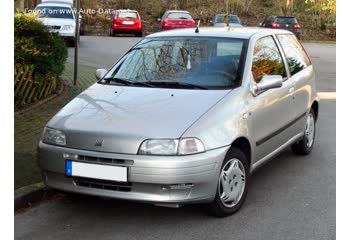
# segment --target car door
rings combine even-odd
[[[254,47],[252,62],[252,85],[260,82],[263,76],[268,75],[281,75],[284,80],[282,87],[274,89],[270,89],[254,97],[252,101],[252,125],[255,144],[255,160],[259,160],[264,158],[287,142],[293,135],[293,133],[289,128],[290,122],[294,117],[295,113],[292,107],[294,87],[294,83],[288,79],[288,74],[285,62],[273,36],[266,36],[257,40]]]
[[[277,34],[276,36],[279,42],[286,57],[287,62],[290,74],[291,75],[290,80],[295,84],[295,88],[293,102],[293,107],[295,110],[295,124],[294,129],[299,133],[304,131],[306,114],[310,107],[312,97],[311,89],[315,89],[312,85],[315,75],[309,57],[300,43],[297,39],[294,34]]]

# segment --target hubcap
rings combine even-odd
[[[314,141],[315,129],[315,123],[314,118],[312,113],[309,113],[307,120],[305,135],[306,135],[306,139],[307,147],[311,147]]]
[[[232,207],[236,205],[240,200],[243,194],[245,187],[245,169],[241,161],[237,159],[232,159],[227,161],[223,168],[222,168],[219,180],[219,194],[222,204],[227,207]]]

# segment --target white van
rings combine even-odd
[[[74,44],[75,40],[76,21],[75,18],[76,16],[72,8],[73,6],[73,0],[42,0],[42,3],[36,6],[35,10],[39,15],[38,20],[48,27],[51,32],[56,32],[71,44]]]

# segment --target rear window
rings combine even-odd
[[[276,23],[285,24],[293,24],[297,23],[297,22],[296,18],[292,17],[277,17],[275,21]]]
[[[118,15],[119,18],[138,18],[137,13],[135,12],[119,12]]]
[[[238,24],[240,24],[240,19],[236,16],[229,16],[229,23]],[[225,15],[219,15],[216,17],[216,21],[214,22],[218,23],[222,23],[226,22],[226,18]]]
[[[187,13],[176,12],[174,13],[169,13],[167,17],[167,18],[174,19],[192,19],[192,16],[191,15]]]

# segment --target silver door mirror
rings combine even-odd
[[[279,88],[282,87],[283,83],[283,79],[281,75],[267,75],[263,76],[260,82],[255,84],[252,84],[251,90],[253,95],[256,96],[263,92],[264,91],[275,88]]]
[[[107,72],[107,70],[105,69],[97,69],[95,75],[96,75],[96,79],[99,80],[103,78],[101,77],[105,77],[104,76]]]

